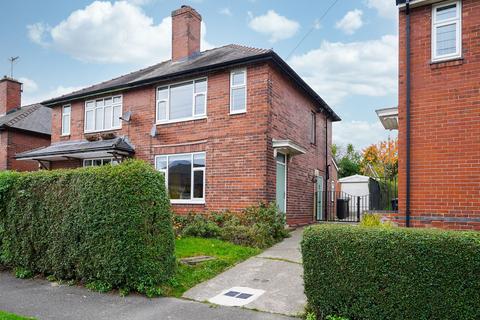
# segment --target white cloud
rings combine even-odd
[[[219,10],[219,13],[223,15],[230,16],[232,16],[233,15],[230,9],[228,8],[223,8]]]
[[[334,123],[333,132],[333,143],[344,146],[350,143],[354,145],[357,150],[361,150],[371,144],[387,139],[389,135],[393,138],[397,136],[397,131],[386,131],[379,121],[373,122],[372,123],[365,121],[342,121]]]
[[[393,19],[397,19],[396,18],[398,14],[398,9],[396,6],[395,2],[390,0],[366,0],[366,3],[367,7],[375,9],[379,15],[385,18]]]
[[[290,64],[329,104],[333,106],[349,95],[378,96],[385,96],[397,93],[397,65],[398,61],[397,46],[397,37],[392,35],[386,35],[377,40],[345,43],[323,41],[319,48],[300,55],[295,56],[288,60]]]
[[[343,18],[336,23],[336,27],[337,29],[341,29],[344,33],[351,35],[351,34],[355,33],[355,31],[362,27],[363,23],[362,18],[363,13],[360,9],[356,9],[348,12],[346,14]]]
[[[255,17],[250,13],[249,14],[251,20],[249,22],[249,27],[255,31],[265,35],[269,36],[269,41],[273,43],[282,40],[287,39],[295,35],[299,29],[301,25],[297,22],[289,19],[276,13],[274,10],[269,10],[266,14]]]
[[[144,64],[157,62],[171,58],[171,17],[165,17],[160,23],[155,24],[152,18],[146,15],[140,7],[129,2],[121,1],[112,3],[105,1],[95,1],[84,8],[73,12],[64,20],[49,30],[39,27],[43,24],[38,23],[29,28],[30,38],[37,44],[47,32],[50,38],[49,43],[53,48],[66,53],[81,61],[105,63],[128,63]],[[212,46],[204,40],[205,26],[202,22],[202,49],[206,49]]]
[[[19,79],[18,79],[23,85],[23,92],[26,93],[32,93],[37,91],[38,89],[38,85],[35,81],[25,77],[19,77]]]
[[[34,24],[30,25],[27,26],[28,35],[32,42],[33,42],[42,46],[46,46],[48,45],[45,39],[46,34],[49,32],[50,28],[47,24],[39,22]]]
[[[81,89],[86,86],[59,86],[55,88],[48,90],[36,93],[39,90],[30,91],[32,90],[27,90],[28,88],[24,86],[24,90],[22,98],[22,105],[26,105],[34,103],[38,103],[49,99],[58,97]]]

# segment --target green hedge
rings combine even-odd
[[[0,195],[2,202],[0,209],[0,263],[10,268],[24,269],[62,279],[73,279],[88,283],[95,283],[104,288],[119,288],[144,292],[171,277],[175,269],[174,239],[169,202],[165,189],[163,175],[153,169],[151,165],[138,161],[128,161],[120,165],[70,170],[40,171],[31,173],[3,173],[0,177]]]
[[[305,289],[309,304],[320,319],[328,315],[336,315],[356,319],[480,319],[480,233],[421,229],[389,228],[368,228],[352,226],[323,225],[306,228],[302,243]]]

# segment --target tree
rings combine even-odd
[[[373,144],[363,150],[361,165],[361,172],[367,175],[369,170],[373,170],[378,176],[388,178],[390,179],[394,177],[398,174],[398,139],[392,140],[378,142],[377,144]]]
[[[332,146],[332,154],[339,168],[338,174],[339,178],[345,177],[361,173],[361,162],[362,158],[360,153],[356,150],[352,144],[348,144],[345,151],[342,147],[334,144]]]

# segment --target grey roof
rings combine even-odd
[[[51,135],[51,109],[39,104],[32,104],[15,109],[0,117],[0,128],[12,128],[32,132]]]
[[[47,147],[44,147],[20,153],[16,155],[16,159],[50,156],[57,156],[83,153],[99,151],[123,151],[132,154],[135,152],[134,148],[125,137],[117,137],[116,138],[96,141],[72,141],[55,143]]]
[[[282,71],[294,79],[296,83],[324,108],[334,121],[339,121],[340,119],[335,113],[315,91],[309,86],[304,81],[290,66],[271,49],[259,49],[233,44],[228,45],[201,52],[187,59],[179,61],[175,61],[169,60],[95,85],[52,99],[42,102],[45,106],[50,106],[99,94],[127,89],[145,85],[161,81],[169,81],[177,78],[199,74],[260,61],[274,61]]]

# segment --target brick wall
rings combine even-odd
[[[24,171],[34,171],[39,169],[39,165],[37,161],[22,160],[22,161],[15,160],[15,155],[18,153],[50,145],[50,136],[46,135],[27,133],[22,131],[10,129],[6,132],[8,135],[8,144],[7,148],[8,152],[7,157],[7,167],[9,170]]]
[[[412,78],[411,125],[411,205],[412,225],[420,227],[436,227],[458,229],[480,229],[480,33],[480,0],[464,0],[462,8],[462,35],[463,59],[447,62],[431,64],[431,6],[424,6],[411,10],[412,31],[411,42],[412,47],[411,62]],[[405,217],[405,156],[406,152],[405,131],[405,14],[401,11],[399,26],[399,46],[400,50],[399,73],[399,217]]]
[[[5,170],[7,170],[7,148],[8,136],[8,132],[6,131],[0,131],[0,171]]]
[[[291,140],[307,150],[306,154],[291,157],[287,166],[287,221],[289,225],[298,225],[310,223],[314,221],[315,186],[314,177],[315,168],[319,170],[321,176],[325,177],[325,138],[326,130],[328,126],[328,142],[331,146],[331,135],[332,129],[330,120],[326,122],[326,117],[317,111],[313,101],[291,84],[291,81],[272,67],[270,81],[272,105],[269,133],[269,160],[268,173],[269,177],[268,194],[270,200],[275,200],[276,176],[276,162],[271,144],[271,139],[286,139]],[[316,144],[312,144],[310,137],[312,111],[316,113]]]
[[[288,178],[288,223],[293,224],[304,224],[312,221],[314,183],[310,182],[315,168],[324,171],[324,158],[325,116],[317,113],[317,146],[310,146],[308,125],[313,104],[286,79],[268,64],[248,65],[247,72],[247,112],[243,114],[229,115],[230,70],[208,73],[207,119],[157,125],[157,135],[154,139],[148,134],[155,121],[155,89],[157,85],[134,89],[123,93],[123,111],[133,111],[130,124],[123,123],[121,129],[116,131],[117,135],[127,135],[135,147],[135,157],[153,163],[155,155],[197,152],[206,151],[206,205],[173,205],[174,210],[179,213],[191,211],[220,210],[230,210],[237,211],[261,201],[275,201],[275,164],[273,156],[272,139],[291,139],[309,150],[307,155],[295,157],[289,165]],[[71,136],[61,138],[61,106],[54,107],[52,118],[52,143],[63,141],[84,139],[84,101],[72,102]],[[58,162],[53,164],[52,168],[77,166],[79,162]],[[329,137],[331,137],[331,126],[329,122]]]

